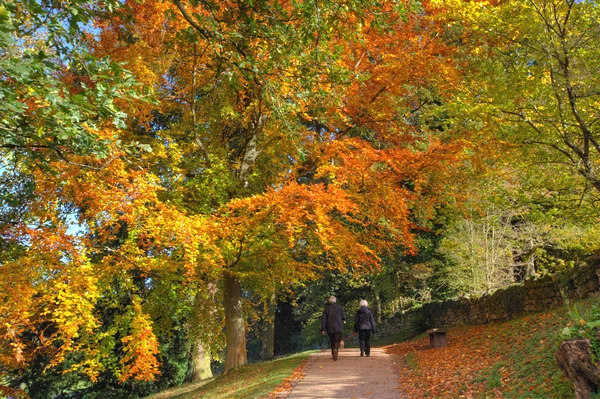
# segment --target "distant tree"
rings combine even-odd
[[[446,15],[453,19],[454,37],[465,44],[463,55],[470,70],[470,83],[468,90],[462,98],[472,102],[472,109],[487,121],[484,130],[494,130],[499,140],[518,145],[523,157],[533,167],[552,168],[555,172],[553,179],[560,181],[566,180],[563,175],[571,175],[578,179],[577,186],[580,196],[592,203],[597,204],[600,181],[598,173],[600,161],[600,141],[596,126],[598,122],[597,103],[600,95],[597,89],[600,83],[596,71],[599,67],[600,43],[600,21],[596,2],[568,0],[526,0],[498,3],[490,2],[465,3],[450,1],[442,3],[454,11]]]

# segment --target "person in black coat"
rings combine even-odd
[[[338,357],[338,352],[340,347],[340,343],[342,339],[343,324],[346,319],[345,313],[342,307],[336,304],[336,297],[331,296],[321,318],[321,330],[322,334],[328,333],[332,352],[333,361],[337,361]]]
[[[370,344],[371,334],[376,332],[374,317],[368,308],[368,304],[366,300],[360,300],[360,307],[355,316],[354,331],[359,333],[360,355],[361,357],[365,355],[368,357],[370,356]]]

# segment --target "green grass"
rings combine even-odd
[[[272,392],[292,374],[295,368],[301,365],[314,351],[310,351],[276,359],[271,361],[254,364],[232,370],[226,375],[220,375],[206,382],[185,385],[177,388],[168,390],[146,398],[147,399],[197,399],[201,398],[212,399],[247,399],[264,398]]]
[[[404,360],[407,366],[408,367],[414,370],[418,370],[419,369],[419,365],[417,361],[415,360],[415,356],[414,352],[410,352],[412,353],[408,353],[404,358]]]
[[[408,339],[407,338],[403,335],[405,334],[399,333],[389,335],[385,336],[378,339],[373,339],[371,343],[371,345],[376,346],[383,346],[390,345],[402,342]],[[409,340],[409,338],[413,338],[412,337],[408,337]]]
[[[384,336],[377,339],[373,339],[371,343],[372,346],[384,346],[396,344],[402,342],[409,340],[421,338],[428,335],[426,333],[422,333],[416,336],[412,333],[400,332],[401,333],[396,333]]]
[[[502,385],[500,370],[503,366],[503,365],[502,361],[493,366],[491,370],[490,374],[487,380],[486,389],[487,390],[492,390],[496,388],[500,388]]]

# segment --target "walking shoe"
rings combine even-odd
[[[360,356],[363,357],[364,355],[363,351],[362,353],[361,351]]]
[[[334,349],[333,360],[336,361],[338,360],[338,349]]]

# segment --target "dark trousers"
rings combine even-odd
[[[328,333],[329,338],[332,352],[332,355],[334,355],[334,349],[339,349],[341,340],[342,340],[342,334],[341,332],[339,333]]]
[[[359,337],[359,341],[361,354],[364,352],[366,355],[370,355],[370,346],[371,330],[365,330],[361,329],[358,333]]]

